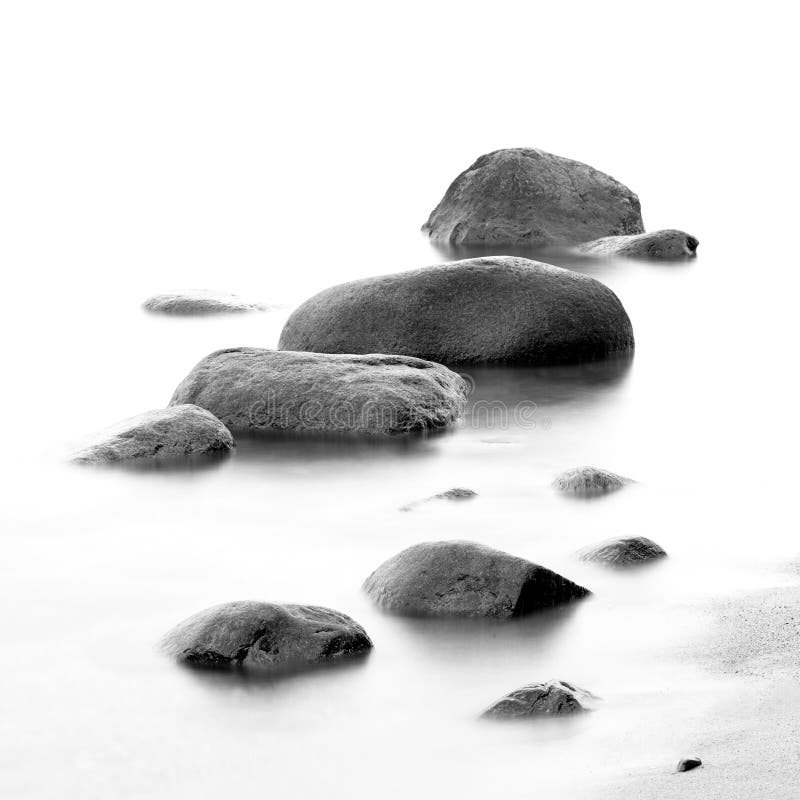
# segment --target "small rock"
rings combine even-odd
[[[169,408],[150,411],[122,422],[96,436],[94,440],[73,455],[70,460],[79,463],[106,463],[137,459],[166,459],[200,454],[223,453],[232,450],[235,446],[233,437],[225,425],[207,410],[191,404],[181,404]]]
[[[701,766],[702,762],[700,758],[694,757],[686,758],[679,761],[676,770],[678,772],[686,772]]]
[[[590,693],[563,681],[551,681],[544,683],[527,684],[502,698],[481,714],[483,718],[505,719],[516,719],[540,716],[563,716],[592,710],[593,701],[600,699]]]
[[[574,250],[581,254],[608,257],[626,257],[642,259],[667,260],[678,260],[696,257],[699,240],[683,231],[668,229],[634,235],[605,237],[578,245]]]
[[[575,600],[590,594],[589,590],[546,568],[526,560],[478,543],[457,540],[420,543],[400,552],[379,566],[364,582],[365,592],[380,606],[392,612],[409,616],[449,616],[506,618],[515,617]]]
[[[593,496],[612,492],[621,489],[626,485],[633,482],[631,479],[618,475],[609,471],[588,466],[584,466],[565,471],[554,480],[553,487],[560,491],[581,496]]]
[[[143,303],[143,308],[151,312],[180,315],[205,315],[225,313],[238,313],[270,310],[268,305],[246,301],[232,294],[225,294],[202,291],[194,291],[183,293],[169,293],[156,295],[149,298]]]
[[[412,502],[401,507],[400,511],[409,511],[419,506],[432,501],[441,499],[448,500],[461,500],[470,499],[476,497],[477,493],[470,489],[457,487],[445,491],[424,499]]]
[[[363,628],[345,614],[324,607],[247,601],[239,601],[218,605],[200,612],[182,622],[167,634],[161,642],[162,649],[181,663],[196,667],[225,668],[241,667],[275,671],[302,667],[365,653],[373,646]]]
[[[644,563],[666,557],[666,551],[647,537],[636,537],[613,539],[580,551],[578,555],[581,560],[589,562],[594,562],[616,567],[624,567]]]

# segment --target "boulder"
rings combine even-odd
[[[593,562],[616,567],[625,567],[641,564],[666,557],[667,553],[659,545],[648,538],[640,536],[639,537],[621,538],[609,540],[581,551],[578,555],[584,561]]]
[[[578,245],[574,250],[581,254],[608,257],[627,257],[640,259],[677,260],[696,257],[699,240],[683,231],[668,229],[634,235],[605,237]]]
[[[143,304],[144,309],[152,312],[179,315],[205,315],[223,313],[236,313],[269,310],[265,304],[250,302],[231,294],[215,293],[203,291],[191,291],[193,292],[160,294],[148,298]]]
[[[609,176],[583,163],[531,148],[513,148],[495,151],[482,156],[454,180],[422,229],[435,241],[455,245],[478,246],[523,246],[538,247],[575,244],[610,235],[637,234],[644,231],[639,199],[630,189]]]
[[[72,456],[70,460],[81,463],[101,463],[116,462],[134,459],[166,459],[200,454],[223,453],[232,450],[235,445],[231,433],[222,422],[207,410],[191,404],[179,404],[169,408],[150,411],[122,422],[98,435],[89,443]]]
[[[557,477],[553,483],[554,488],[560,491],[586,497],[599,495],[616,491],[633,482],[632,480],[609,471],[588,466],[568,470]]]
[[[589,591],[542,566],[481,544],[467,541],[437,541],[417,544],[393,556],[376,569],[364,583],[365,592],[380,606],[395,613],[411,616],[450,616],[507,618],[519,616],[584,597]]]
[[[541,365],[595,360],[633,349],[633,332],[627,313],[614,293],[603,284],[586,275],[522,258],[502,256],[466,260],[346,283],[325,290],[303,303],[289,318],[280,336],[280,349],[337,353],[392,352],[451,364],[493,362]]]
[[[161,644],[165,652],[179,662],[192,666],[218,668],[244,667],[275,671],[305,667],[367,652],[373,644],[362,627],[345,614],[324,607],[249,601],[239,601],[221,604],[202,611],[181,622],[164,637]]]
[[[477,496],[477,493],[470,489],[466,488],[456,487],[420,500],[414,501],[401,507],[400,511],[409,511],[414,508],[432,501],[439,500],[444,500],[457,501],[471,499]]]
[[[563,681],[551,681],[544,683],[535,683],[526,685],[502,698],[482,713],[482,717],[494,719],[517,719],[541,716],[560,716],[581,713],[592,710],[592,703],[599,698],[590,693]]]
[[[689,757],[691,758],[680,759],[676,768],[676,772],[683,772],[690,771],[702,765],[701,759],[696,757]]]
[[[468,386],[462,378],[442,365],[414,358],[384,355],[338,355],[245,348],[232,348],[215,352],[200,361],[176,389],[170,404],[193,403],[211,411],[233,430],[291,431],[296,432],[350,432],[376,434],[401,434],[443,427],[455,421],[463,410]]]

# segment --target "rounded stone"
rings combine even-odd
[[[617,567],[627,567],[646,563],[666,557],[666,551],[653,541],[643,536],[613,539],[585,549],[579,553],[579,558],[584,561],[597,563]]]
[[[554,480],[553,487],[562,492],[587,497],[604,494],[616,491],[633,482],[632,480],[609,471],[589,466],[584,466],[565,471]]]
[[[563,716],[581,713],[591,710],[592,703],[599,698],[590,693],[564,681],[550,681],[543,683],[535,683],[524,686],[503,697],[483,712],[482,717],[493,719],[520,719],[543,716]]]
[[[640,259],[663,260],[681,260],[696,257],[699,240],[680,230],[668,229],[628,236],[611,236],[584,243],[575,248],[576,252],[586,255],[608,257],[626,257]]]

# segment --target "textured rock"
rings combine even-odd
[[[365,580],[364,589],[379,606],[397,613],[413,616],[448,615],[475,617],[508,618],[569,602],[589,594],[588,590],[543,567],[521,558],[473,542],[461,541],[438,541],[418,544],[406,549],[384,562]]]
[[[611,177],[585,164],[531,148],[513,148],[495,151],[482,156],[454,180],[422,229],[434,240],[455,245],[507,245],[536,247],[574,244],[610,235],[637,234],[644,231],[639,200],[633,192]]]
[[[153,410],[124,421],[98,435],[94,440],[72,456],[71,460],[82,463],[100,463],[115,462],[133,459],[168,458],[230,451],[234,446],[234,440],[230,432],[221,421],[208,411],[195,405],[181,404],[165,409]]]
[[[516,719],[541,716],[560,716],[580,713],[591,710],[592,702],[598,698],[590,693],[563,681],[551,681],[544,683],[535,683],[524,686],[500,699],[481,715],[486,718],[503,719]]]
[[[175,391],[171,405],[190,402],[208,409],[234,430],[249,429],[306,432],[343,432],[401,434],[446,426],[457,419],[465,404],[467,384],[461,377],[441,365],[414,358],[382,355],[336,355],[243,348],[233,348],[212,353],[197,364]]]
[[[644,563],[666,557],[668,553],[647,537],[637,537],[613,539],[588,548],[578,553],[581,560],[619,567],[625,567]]]
[[[537,365],[594,360],[633,349],[634,341],[630,320],[616,295],[600,282],[582,274],[522,258],[502,256],[464,260],[410,271],[359,280],[326,289],[297,308],[286,322],[279,343],[281,349],[337,353],[392,352],[448,363],[504,362]]]
[[[684,772],[692,770],[702,765],[701,759],[696,757],[692,757],[680,760],[676,768],[676,772]]]
[[[593,496],[617,491],[633,481],[628,478],[618,475],[609,471],[588,466],[568,470],[557,477],[552,486],[560,491],[581,496]]]
[[[595,256],[614,257],[626,257],[642,259],[669,260],[677,260],[696,257],[699,240],[683,231],[668,229],[628,236],[609,236],[578,245],[575,249],[578,253]]]
[[[180,315],[204,315],[222,313],[235,313],[268,310],[267,306],[263,304],[248,302],[234,295],[223,294],[201,291],[160,294],[149,298],[143,303],[143,308],[151,312]]]
[[[437,494],[402,506],[400,510],[405,511],[409,511],[418,506],[437,500],[446,500],[457,501],[471,499],[478,495],[472,489],[456,487]]]
[[[180,623],[163,638],[162,646],[166,653],[183,663],[194,666],[220,668],[247,667],[271,670],[282,670],[308,666],[366,652],[373,646],[363,628],[345,614],[324,607],[245,601],[239,601],[218,605],[200,612]]]

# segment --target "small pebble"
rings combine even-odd
[[[702,765],[701,759],[696,757],[691,758],[687,758],[680,760],[677,766],[677,772],[686,772],[694,769]]]

